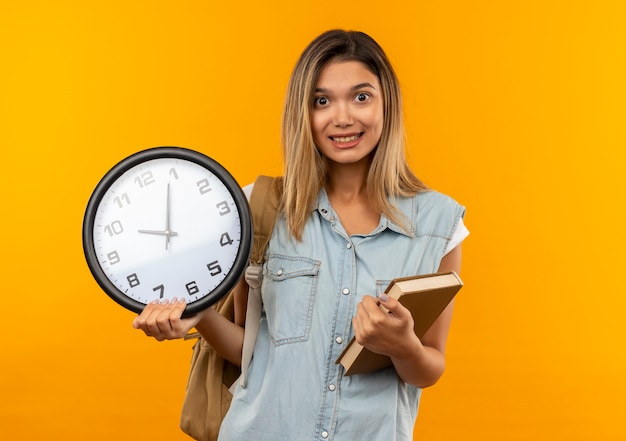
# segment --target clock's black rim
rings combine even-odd
[[[106,294],[123,307],[139,314],[147,306],[124,295],[108,278],[100,266],[96,255],[93,237],[93,229],[97,209],[108,188],[121,176],[127,171],[139,164],[153,159],[164,158],[182,159],[193,162],[209,170],[224,183],[231,192],[239,213],[242,233],[240,246],[232,268],[221,283],[210,293],[199,300],[189,303],[186,307],[183,317],[194,315],[214,304],[231,291],[241,278],[249,261],[253,239],[253,231],[250,210],[247,198],[234,178],[223,166],[213,159],[197,151],[181,147],[168,146],[150,148],[136,153],[120,161],[106,173],[96,186],[89,200],[85,211],[82,234],[84,254],[89,268],[96,281]]]

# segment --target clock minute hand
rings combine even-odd
[[[166,206],[166,220],[165,224],[166,224],[165,228],[167,232],[170,232],[170,185],[169,181],[167,185]],[[171,234],[167,234],[166,238],[165,248],[167,251],[170,240]]]
[[[170,182],[167,186],[166,199],[166,211],[165,230],[151,230],[139,229],[138,231],[139,233],[159,235],[165,236],[166,241],[165,244],[165,249],[168,250],[169,243],[171,237],[179,235],[177,232],[171,231],[170,226]]]

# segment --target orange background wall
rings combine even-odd
[[[201,150],[224,164],[243,185],[259,174],[280,174],[279,125],[284,88],[299,51],[319,32],[336,27],[366,30],[382,44],[396,67],[405,93],[412,163],[422,179],[468,206],[466,221],[472,233],[465,245],[462,275],[467,285],[459,296],[450,337],[447,372],[439,384],[424,393],[415,439],[436,440],[626,440],[625,290],[623,276],[626,121],[626,8],[621,1],[534,0],[301,2],[133,1],[23,1],[0,5],[1,68],[0,73],[1,207],[0,228],[2,312],[0,322],[0,438],[4,440],[186,440],[177,425],[191,351],[191,342],[154,342],[131,328],[133,314],[120,308],[99,290],[84,262],[80,240],[84,207],[96,183],[113,164],[137,150],[159,145],[181,145]]]

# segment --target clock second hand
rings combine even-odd
[[[165,248],[167,251],[169,243],[171,237],[179,235],[178,233],[170,230],[170,185],[169,182],[167,186],[166,205],[166,230],[149,230],[139,229],[138,232],[141,233],[159,235],[164,235],[166,239]]]

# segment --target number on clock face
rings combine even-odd
[[[184,297],[190,303],[201,299],[216,288],[224,279],[236,260],[241,242],[242,224],[236,201],[221,179],[199,164],[178,158],[158,158],[143,162],[128,170],[115,180],[102,197],[94,218],[93,229],[94,250],[99,264],[107,278],[120,292],[139,303],[146,304],[154,300]]]

